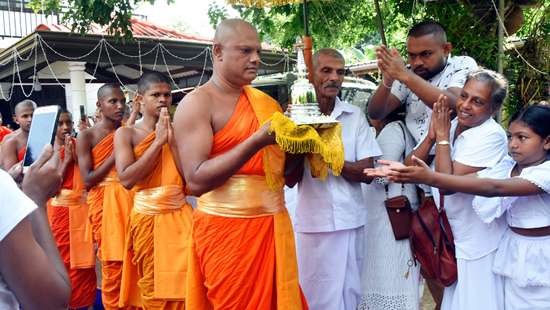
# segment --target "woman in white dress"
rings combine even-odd
[[[408,240],[395,240],[387,212],[384,205],[386,197],[386,185],[388,197],[393,197],[403,194],[407,196],[413,209],[417,210],[418,202],[415,185],[408,184],[403,187],[399,184],[389,183],[382,178],[378,178],[368,185],[363,185],[363,189],[367,208],[367,219],[365,230],[364,262],[361,275],[363,290],[362,301],[358,309],[381,310],[417,310],[419,305],[419,266],[413,264],[410,247]],[[406,154],[411,151],[414,146],[414,142],[404,123],[400,120],[401,116],[399,111],[393,113],[381,121],[370,120],[377,133],[377,141],[383,153],[381,158],[390,160],[403,161]]]
[[[391,179],[400,182],[426,183],[443,189],[480,195],[474,198],[473,207],[478,216],[486,223],[490,223],[505,214],[509,228],[500,242],[495,256],[492,271],[504,278],[504,309],[523,310],[537,310],[550,309],[550,163],[549,159],[550,141],[550,108],[543,106],[531,106],[515,115],[511,119],[508,132],[509,140],[508,146],[511,157],[507,157],[494,167],[468,176],[456,176],[434,173],[422,162],[417,160],[419,166],[398,168],[396,163],[392,164],[394,171],[389,173]]]
[[[453,175],[465,175],[495,166],[507,153],[506,145],[507,141],[506,133],[501,126],[492,119],[493,113],[499,109],[507,94],[507,83],[504,77],[490,70],[481,70],[470,73],[456,102],[457,117],[451,121],[449,104],[445,96],[441,96],[434,105],[430,129],[425,138],[413,152],[416,157],[425,160],[429,159],[430,150],[435,147],[435,157],[433,164],[435,171]],[[474,211],[472,203],[474,195],[460,193],[444,192],[444,206],[453,232],[457,262],[458,280],[452,285],[445,288],[441,309],[446,310],[503,310],[503,279],[491,271],[496,250],[506,228],[505,222],[499,219],[488,224],[483,222]],[[440,190],[432,188],[435,203],[439,203]]]

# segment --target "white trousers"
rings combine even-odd
[[[474,260],[457,259],[458,280],[452,286],[445,288],[441,309],[444,310],[500,310],[504,309],[504,278],[492,272],[493,262],[496,250],[481,258]]]
[[[332,232],[312,233],[296,233],[296,238],[299,278],[302,289],[311,310],[355,310],[359,304],[362,291],[361,287],[360,270],[362,265],[363,247],[363,227]]]

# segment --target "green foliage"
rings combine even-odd
[[[497,70],[498,56],[498,25],[494,9],[489,1],[442,1],[428,2],[413,0],[379,0],[381,8],[387,41],[389,46],[398,48],[404,56],[406,51],[406,35],[409,28],[416,23],[425,19],[433,19],[444,25],[447,30],[448,40],[453,43],[453,55],[470,55],[482,66],[493,70]],[[509,115],[528,103],[545,99],[547,88],[550,57],[550,0],[541,0],[541,6],[524,10],[525,22],[516,35],[526,42],[519,52],[534,66],[547,74],[542,74],[528,67],[515,50],[508,50],[504,57],[506,75],[510,82],[510,96],[504,107],[505,115]],[[373,0],[358,0],[354,1],[338,0],[310,0],[308,13],[310,31],[314,41],[314,48],[327,47],[342,49],[353,47],[360,49],[364,54],[373,55],[372,45],[379,45],[381,42]],[[254,8],[236,7],[242,17],[256,26],[264,40],[281,47],[290,48],[297,37],[304,34],[302,5],[287,5],[273,8]]]
[[[409,28],[418,21],[429,18],[438,21],[446,27],[449,41],[454,45],[453,55],[470,55],[482,66],[495,70],[497,65],[497,18],[490,1],[458,1],[443,0],[426,2],[417,0],[379,0],[381,7],[388,45],[397,48],[404,54],[405,50],[406,34]],[[530,102],[548,99],[548,89],[550,65],[550,0],[513,1],[507,0],[506,4],[517,3],[539,3],[539,6],[524,10],[524,24],[516,34],[525,44],[517,50],[508,50],[505,59],[505,74],[510,82],[510,97],[504,109],[505,113],[509,115]],[[331,47],[351,51],[351,55],[366,55],[373,56],[373,45],[378,45],[381,41],[373,0],[308,0],[308,14],[310,33],[314,40],[314,48]],[[131,38],[131,25],[129,20],[136,5],[144,0],[62,0],[31,0],[29,6],[35,10],[47,13],[58,13],[63,10],[64,21],[73,27],[73,31],[86,32],[93,23],[109,27],[110,32],[116,36],[127,39]],[[292,48],[297,38],[304,34],[303,8],[301,4],[263,8],[234,6],[242,18],[254,24],[259,30],[262,40],[284,48]],[[210,23],[214,26],[227,17],[227,11],[224,6],[213,2],[209,7],[208,14]],[[526,60],[519,58],[520,54],[543,73],[538,72],[526,65]],[[152,3],[156,0],[145,0]]]
[[[220,5],[216,2],[212,2],[211,4],[210,2],[208,9],[208,13],[209,21],[214,29],[219,22],[228,18],[228,15],[226,7]]]

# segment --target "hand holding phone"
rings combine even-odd
[[[25,172],[31,164],[37,160],[44,148],[47,144],[53,145],[55,138],[60,110],[56,104],[51,106],[38,107],[34,112],[30,130],[27,142],[27,145],[25,155],[23,162],[23,171]]]

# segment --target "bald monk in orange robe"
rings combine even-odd
[[[137,280],[139,293],[144,309],[185,309],[185,285],[187,269],[187,247],[191,229],[192,207],[185,201],[185,186],[179,171],[179,166],[172,155],[176,147],[173,137],[168,110],[172,102],[170,80],[165,76],[156,72],[144,73],[138,83],[138,94],[135,99],[143,105],[143,121],[133,127],[125,127],[118,129],[115,138],[115,146],[116,164],[122,184],[128,188],[133,188],[134,195],[134,206],[130,219],[130,229],[128,235],[128,256],[124,262],[124,274],[122,286],[121,301],[132,298],[133,281]],[[132,277],[132,264],[135,268],[137,276]]]
[[[98,100],[96,104],[102,115],[101,120],[92,127],[81,132],[77,140],[77,150],[80,170],[85,185],[88,190],[87,202],[89,207],[89,228],[98,247],[98,256],[101,261],[102,283],[102,303],[106,309],[118,309],[123,254],[124,240],[128,210],[131,206],[131,195],[119,184],[114,165],[115,160],[113,151],[114,131],[120,127],[125,108],[125,97],[119,86],[112,84],[105,84],[98,91]],[[121,209],[126,210],[126,214],[117,211]]]
[[[3,169],[7,171],[24,158],[29,133],[32,121],[33,114],[36,107],[36,103],[28,99],[20,102],[14,107],[16,123],[20,126],[20,129],[5,137],[5,140],[2,144],[1,162]]]
[[[69,308],[73,309],[86,308],[94,304],[96,293],[96,285],[95,262],[93,244],[90,238],[86,238],[85,231],[88,208],[84,200],[84,188],[74,154],[75,139],[70,136],[73,126],[71,113],[64,111],[59,116],[56,138],[56,147],[59,151],[62,162],[59,168],[63,176],[63,183],[60,193],[48,201],[48,214],[53,235],[69,276],[72,289]]]
[[[269,134],[269,117],[280,108],[274,100],[262,92],[247,86],[256,76],[259,60],[260,43],[256,30],[249,24],[241,20],[227,19],[217,26],[213,49],[214,72],[210,81],[186,96],[177,109],[174,121],[174,130],[188,191],[199,198],[194,213],[187,282],[186,306],[191,309],[308,309],[299,286],[294,240],[290,219],[285,207],[283,194],[285,155],[275,143],[274,134]]]

